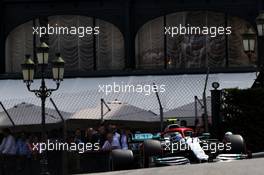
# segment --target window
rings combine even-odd
[[[65,34],[55,35],[48,35],[44,37],[49,41],[50,51],[50,61],[54,58],[56,52],[60,52],[66,63],[65,68],[65,72],[81,72],[101,70],[121,70],[125,67],[124,52],[124,39],[122,34],[117,27],[110,23],[99,19],[94,19],[90,17],[71,15],[62,15],[58,16],[51,16],[45,19],[36,19],[23,24],[15,28],[9,35],[6,42],[6,72],[11,73],[21,72],[21,64],[25,58],[25,54],[29,54],[34,55],[34,46],[38,46],[40,42],[38,34],[34,37],[32,28],[35,24],[35,27],[49,24],[52,26],[77,27],[99,26],[100,35],[85,35],[84,37],[80,37],[77,35],[69,35]]]
[[[159,69],[163,68],[168,69],[183,69],[204,68],[211,67],[209,68],[244,67],[254,67],[256,60],[256,53],[249,59],[247,55],[243,52],[243,48],[241,34],[245,32],[249,23],[242,19],[236,17],[228,16],[223,13],[204,11],[186,11],[184,12],[179,12],[160,17],[152,20],[143,25],[138,32],[135,40],[136,52],[136,67],[139,69]],[[181,24],[182,26],[209,27],[225,27],[232,26],[232,35],[218,35],[215,37],[211,37],[207,35],[179,35],[172,37],[164,34],[164,26],[178,26]]]

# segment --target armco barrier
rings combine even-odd
[[[52,151],[48,153],[48,164],[50,175],[63,175],[63,169],[67,169],[68,174],[77,173],[82,173],[103,172],[111,170],[110,161],[110,152],[89,152],[81,154],[74,152],[67,152],[67,156],[63,157],[63,151]],[[39,156],[29,158],[24,156],[14,156],[0,155],[0,175],[36,175],[40,174]],[[63,161],[64,157],[67,161]],[[63,162],[67,162],[64,165]]]

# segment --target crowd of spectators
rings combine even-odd
[[[10,129],[6,128],[7,129],[3,129],[1,139],[2,140],[0,146],[0,174],[3,175],[12,175],[18,173],[16,172],[25,171],[29,171],[30,169],[29,164],[30,166],[29,161],[31,161],[32,165],[35,164],[38,159],[38,155],[36,151],[33,150],[33,144],[34,142],[38,142],[38,138],[37,137],[33,135],[29,135],[27,136],[24,132],[20,132],[15,134],[10,131]]]
[[[102,151],[110,151],[114,149],[128,149],[128,143],[129,135],[131,134],[129,129],[121,129],[116,126],[117,125],[110,124],[108,125],[101,125],[96,129],[92,128],[88,128],[83,132],[82,130],[78,129],[75,131],[74,138],[73,138],[75,143],[99,143],[101,152]]]
[[[39,167],[39,161],[40,155],[38,151],[34,149],[34,144],[44,141],[39,133],[30,133],[20,132],[12,133],[10,129],[6,128],[7,129],[3,129],[0,138],[0,175],[12,175],[17,173],[22,174],[25,172],[27,172],[23,174],[35,174],[33,173],[27,173],[32,170],[32,166],[35,167]],[[63,136],[62,131],[56,130],[51,131],[47,134],[46,139],[59,141],[69,143],[75,142],[76,144],[81,143],[98,143],[100,148],[98,151],[101,152],[109,152],[114,149],[128,149],[128,141],[130,133],[129,129],[120,128],[113,124],[109,124],[107,125],[101,125],[96,128],[78,129],[74,131],[66,133],[68,134],[65,140]]]

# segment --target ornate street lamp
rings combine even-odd
[[[256,39],[256,35],[254,31],[250,28],[243,34],[242,35],[243,43],[243,47],[244,51],[249,57],[250,60],[251,58],[252,53],[256,52],[255,51]]]
[[[56,88],[52,89],[48,89],[45,82],[45,70],[48,66],[48,59],[49,55],[48,54],[49,48],[47,44],[43,42],[42,41],[41,45],[37,49],[37,54],[38,64],[41,68],[41,85],[39,89],[31,89],[31,84],[33,83],[34,77],[34,71],[35,65],[33,61],[31,60],[29,55],[26,56],[25,62],[21,65],[22,67],[23,79],[26,84],[29,91],[35,93],[35,95],[41,99],[42,119],[41,126],[42,124],[42,141],[45,142],[46,140],[45,116],[45,104],[46,98],[50,96],[52,92],[58,90],[61,81],[63,81],[64,71],[64,62],[62,58],[61,59],[60,54],[56,54],[56,59],[53,63],[52,71],[53,75],[53,79],[56,83]],[[48,168],[48,164],[46,151],[44,151],[41,155],[40,166],[41,164],[41,175],[49,175]]]
[[[261,12],[256,19],[256,23],[258,32],[258,36],[264,36],[264,12]]]
[[[258,34],[257,42],[258,46],[258,70],[256,71],[256,75],[257,79],[256,79],[254,84],[252,85],[255,87],[264,87],[264,81],[263,77],[264,69],[264,54],[263,50],[264,42],[264,12],[260,12],[257,18],[256,19],[256,23]]]

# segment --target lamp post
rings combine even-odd
[[[216,138],[220,139],[222,126],[221,127],[222,122],[222,118],[220,114],[221,110],[221,95],[222,91],[218,89],[220,86],[221,85],[217,82],[213,82],[212,84],[213,90],[211,90],[211,112],[212,124],[211,129],[213,137]]]
[[[262,75],[260,76],[256,82],[261,87],[263,87],[264,85],[263,79],[264,59],[264,53],[263,49],[264,45],[264,12],[260,12],[257,18],[256,17],[256,22],[258,34],[257,43],[258,41],[258,67],[259,71]]]
[[[264,43],[264,12],[260,12],[256,19],[256,24],[258,36],[257,38],[258,52],[257,67],[258,65],[259,74],[257,74],[257,78],[254,83],[252,87],[264,87],[264,74],[263,76],[264,55],[263,49]],[[248,54],[249,59],[251,59],[252,53],[255,52],[256,34],[251,30],[253,29],[249,29],[246,33],[242,34],[244,52]]]
[[[41,123],[42,129],[41,133],[42,137],[42,142],[46,142],[46,137],[45,116],[45,102],[47,98],[48,97],[53,93],[51,92],[58,90],[60,85],[61,81],[63,81],[64,71],[64,62],[62,58],[61,59],[60,54],[56,54],[56,58],[53,62],[52,71],[53,75],[53,79],[56,83],[56,87],[53,89],[48,89],[45,82],[45,71],[48,67],[49,49],[48,45],[44,42],[42,42],[40,46],[40,47],[37,48],[37,53],[38,67],[40,67],[41,83],[40,88],[38,89],[31,89],[31,84],[33,83],[34,77],[34,71],[36,64],[31,60],[30,55],[26,55],[26,57],[25,62],[20,66],[22,66],[22,70],[24,83],[26,83],[27,89],[31,92],[35,93],[36,96],[41,99],[41,104],[42,116],[41,120],[43,121]],[[49,175],[48,168],[48,164],[46,151],[45,151],[41,153],[40,165],[41,167],[41,175]]]

